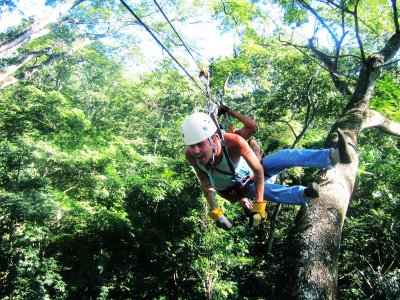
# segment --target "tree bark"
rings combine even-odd
[[[339,253],[342,230],[346,214],[355,183],[356,174],[358,167],[358,158],[356,154],[353,161],[350,165],[338,164],[332,170],[321,170],[316,180],[320,190],[319,198],[312,200],[307,208],[300,209],[288,239],[285,260],[282,264],[280,275],[277,279],[274,299],[338,299],[338,269]],[[400,124],[392,121],[369,108],[371,96],[383,65],[391,60],[400,48],[400,37],[397,29],[395,34],[390,38],[380,52],[369,57],[363,62],[355,89],[350,100],[337,121],[333,126],[326,143],[327,147],[332,147],[335,143],[337,127],[343,129],[356,150],[358,135],[364,128],[374,127],[394,135],[400,135]]]
[[[320,190],[320,197],[311,201],[309,206],[300,210],[296,218],[294,226],[290,234],[285,260],[282,265],[281,276],[277,281],[275,299],[336,299],[337,295],[338,261],[342,229],[347,209],[354,186],[358,162],[357,158],[349,165],[337,164],[334,169],[321,171],[316,181]]]

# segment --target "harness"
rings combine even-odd
[[[200,74],[199,76],[202,81],[206,91],[207,96],[210,100],[206,105],[206,109],[210,117],[216,126],[218,135],[220,140],[221,146],[223,153],[226,158],[230,173],[219,169],[215,167],[213,169],[221,174],[230,175],[235,182],[234,186],[228,189],[228,190],[232,189],[236,191],[243,189],[246,184],[254,180],[254,175],[250,177],[248,173],[247,175],[245,170],[240,169],[238,173],[233,166],[228,152],[221,128],[215,116],[216,116],[218,112],[218,108],[217,104],[211,101],[211,95],[209,87],[209,82],[210,74],[203,69],[205,68],[200,68]],[[224,196],[225,199],[232,200],[228,197]],[[224,191],[216,191],[220,193]],[[237,201],[238,199],[233,200]]]
[[[221,146],[223,154],[226,158],[227,164],[230,171],[231,172],[227,172],[216,167],[214,167],[213,170],[226,175],[232,176],[232,178],[236,183],[232,186],[225,190],[219,191],[217,189],[217,193],[226,199],[232,202],[235,202],[239,200],[243,197],[241,191],[247,184],[254,181],[254,175],[250,177],[249,171],[241,168],[237,173],[234,167],[229,156],[225,141],[224,142],[223,134],[213,112],[208,113],[215,124],[217,128],[217,133],[220,139]]]

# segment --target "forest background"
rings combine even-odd
[[[268,154],[283,148],[325,148],[329,143],[330,133],[344,116],[362,81],[359,77],[376,53],[385,54],[375,84],[367,89],[368,107],[385,120],[359,129],[356,136],[358,160],[354,173],[355,184],[348,186],[350,202],[341,212],[346,217],[336,230],[340,246],[331,273],[320,270],[319,278],[332,277],[333,299],[398,299],[400,292],[400,240],[399,164],[400,78],[397,52],[399,41],[398,9],[396,1],[273,1],[160,1],[160,6],[183,37],[184,45],[161,14],[155,1],[126,1],[193,77],[189,77],[164,50],[160,56],[151,56],[146,31],[119,1],[46,1],[50,12],[40,18],[23,19],[16,26],[8,27],[0,34],[0,229],[0,298],[5,299],[277,299],[284,291],[283,265],[289,255],[291,230],[305,227],[299,222],[308,211],[304,208],[269,203],[270,219],[260,229],[250,229],[239,205],[218,198],[218,203],[235,227],[229,233],[218,229],[207,216],[208,208],[193,172],[182,155],[184,147],[180,132],[182,118],[195,110],[202,110],[207,102],[198,73],[198,62],[210,65],[212,98],[255,118],[259,126],[256,137]],[[206,59],[199,54],[202,46],[184,27],[209,19],[213,20],[220,30],[234,37],[232,54]],[[295,168],[287,171],[281,179],[286,184],[307,184],[319,176],[315,170]],[[307,281],[300,290],[311,285],[316,293],[307,297],[291,293],[293,299],[324,299],[315,282]],[[18,9],[18,1],[1,1],[0,12],[3,16]],[[333,38],[341,31],[341,39]]]

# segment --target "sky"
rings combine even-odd
[[[186,43],[189,48],[196,47],[197,51],[192,53],[198,62],[208,65],[211,59],[223,56],[229,56],[233,54],[234,41],[234,37],[232,33],[221,34],[217,28],[217,22],[210,19],[209,14],[203,14],[201,22],[194,21],[189,24],[173,24],[182,37],[187,37]],[[132,75],[152,67],[152,62],[157,60],[161,57],[168,55],[156,42],[150,34],[142,28],[138,33],[141,37],[145,56],[142,61],[132,60],[127,60],[124,64],[127,71]],[[17,8],[11,13],[3,12],[0,16],[0,32],[4,31],[9,27],[18,24],[23,14],[26,17],[35,16],[39,17],[45,15],[50,9],[44,5],[46,0],[19,0]],[[175,47],[175,49],[168,49],[176,56],[181,56],[186,62],[190,64],[188,68],[194,71],[198,69],[196,64],[184,48]],[[133,18],[127,10],[127,18]],[[159,15],[160,21],[165,21],[160,13]],[[304,30],[312,32],[312,28]],[[131,0],[126,2],[129,3],[133,1],[135,0]]]
[[[234,39],[233,34],[228,33],[221,35],[217,28],[217,24],[210,21],[210,23],[195,24],[185,27],[184,29],[174,26],[198,63],[208,65],[211,59],[223,56],[230,56],[233,52]],[[143,29],[137,34],[140,35],[145,51],[145,61],[136,62],[136,66],[132,61],[131,70],[134,73],[140,70],[147,61],[149,63],[163,56],[169,58],[169,56],[147,31]],[[172,54],[181,63],[185,63],[189,64],[189,69],[198,69],[197,65],[185,48],[183,46],[168,49]],[[185,37],[190,37],[190,39],[185,39]],[[195,46],[196,50],[192,51]],[[192,44],[194,40],[196,44]]]
[[[197,48],[196,52],[191,52],[198,63],[209,64],[210,59],[222,56],[228,56],[232,54],[234,42],[233,34],[226,33],[221,35],[217,27],[217,23],[204,16],[201,22],[195,22],[179,27],[180,24],[173,24],[178,32],[182,37],[190,37],[190,41],[183,39],[190,49]],[[144,51],[144,58],[139,61],[132,59],[128,59],[123,63],[128,76],[134,76],[144,70],[148,70],[154,67],[153,62],[158,61],[160,57],[168,57],[168,54],[162,49],[148,32],[143,29],[137,33],[141,36],[142,44]],[[11,12],[3,12],[0,16],[0,32],[4,32],[9,27],[18,25],[23,15],[26,18],[33,16],[40,17],[46,15],[51,9],[44,5],[46,0],[20,0],[17,4],[17,8]],[[186,63],[189,72],[198,72],[198,68],[196,63],[191,57],[189,53],[183,47],[177,48],[168,50],[175,56],[185,61],[177,60],[182,64]],[[160,21],[165,21],[160,13]],[[127,10],[127,17],[132,17]],[[197,44],[189,44],[194,41]]]
[[[3,32],[9,27],[18,25],[22,16],[24,15],[27,17],[34,15],[43,15],[47,13],[48,9],[44,6],[45,0],[22,0],[17,3],[17,7],[12,13],[5,11],[0,15],[0,32]]]
[[[217,57],[223,55],[228,55],[232,53],[233,45],[233,38],[232,34],[227,34],[221,35],[218,30],[216,22],[209,20],[204,20],[204,22],[187,25],[187,23],[183,29],[182,34],[184,35],[189,32],[193,40],[197,40],[201,48],[200,54],[209,59],[213,57]],[[17,5],[17,9],[10,13],[4,12],[0,15],[0,32],[4,32],[9,27],[17,25],[20,21],[22,16],[28,17],[33,16],[37,16],[39,17],[45,15],[51,9],[44,5],[45,0],[20,0]],[[149,42],[151,46],[151,36],[149,35],[147,40],[145,36],[144,42]]]

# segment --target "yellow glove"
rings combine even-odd
[[[253,205],[252,213],[250,217],[249,223],[250,227],[256,227],[263,223],[265,220],[267,216],[266,210],[266,206],[267,202],[255,202]]]
[[[213,220],[216,221],[222,216],[223,216],[223,212],[219,209],[217,208],[213,210],[207,215]]]
[[[223,214],[223,212],[219,209],[217,208],[213,210],[207,215],[216,222],[216,226],[223,229],[228,231],[229,230],[232,228],[232,225]]]

